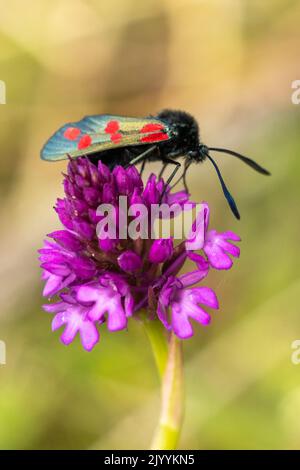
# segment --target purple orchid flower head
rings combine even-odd
[[[155,318],[162,322],[167,331],[173,331],[181,340],[193,336],[193,322],[208,326],[211,316],[205,309],[218,309],[217,296],[211,288],[197,285],[206,278],[211,268],[219,270],[232,268],[232,257],[238,257],[241,251],[233,244],[241,239],[233,232],[219,232],[209,229],[209,206],[203,202],[187,239],[177,243],[171,236],[164,238],[152,237],[152,226],[135,238],[123,237],[124,223],[132,223],[132,213],[122,213],[122,218],[116,218],[114,237],[99,238],[98,224],[103,222],[103,216],[99,214],[98,207],[102,204],[110,204],[120,216],[119,201],[122,196],[130,209],[133,204],[138,204],[150,210],[152,205],[162,203],[171,207],[175,203],[181,212],[195,203],[189,202],[189,195],[184,191],[174,192],[154,175],[150,175],[145,185],[135,167],[115,167],[112,171],[100,161],[97,166],[85,158],[70,161],[63,183],[65,195],[57,200],[55,208],[63,228],[49,234],[42,247],[39,251],[42,271],[42,278],[45,282],[43,294],[50,302],[43,306],[45,311],[53,314],[52,330],[63,329],[60,340],[68,346],[78,334],[85,350],[91,351],[100,339],[99,330],[106,327],[111,332],[127,329],[129,318],[138,317],[142,308],[149,311],[149,319]],[[188,272],[180,273],[189,259],[195,268]]]

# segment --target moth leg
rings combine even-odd
[[[146,161],[146,159],[144,159],[141,166],[140,172],[140,176],[142,177],[144,169],[145,169]]]
[[[188,167],[186,168],[185,169],[183,175],[183,180],[184,188],[187,194],[188,193],[189,195],[189,190],[187,185],[186,176],[187,171]]]
[[[186,179],[186,174],[188,169],[192,162],[190,161],[187,163],[185,163],[184,168],[184,170],[182,174],[178,180],[172,185],[171,189],[172,189],[182,180],[183,180],[184,188],[187,193],[189,193],[189,192]]]
[[[184,177],[184,172],[171,187],[172,190]]]
[[[171,164],[176,165],[176,166],[169,177],[168,178],[164,186],[164,188],[160,198],[160,203],[165,193],[168,186],[175,176],[177,172],[181,166],[182,165],[178,162],[168,158],[164,158],[163,160],[164,164]]]
[[[172,164],[176,166],[169,177],[168,178],[165,184],[165,186],[169,185],[170,183],[174,178],[177,172],[182,165],[179,162],[166,158],[162,161],[166,164]]]
[[[167,163],[164,163],[158,177],[158,179],[162,179],[161,178],[167,165]]]
[[[139,163],[144,160],[148,158],[148,156],[156,150],[157,146],[155,145],[149,148],[145,151],[139,155],[133,158],[125,167],[126,168],[130,165],[131,165]]]

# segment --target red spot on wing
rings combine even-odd
[[[140,138],[142,139],[139,140],[142,142],[149,142],[149,143],[161,141],[166,140],[170,139],[169,138],[168,134],[164,133],[153,133]]]
[[[158,123],[149,123],[145,125],[144,125],[142,129],[141,128],[140,133],[145,133],[152,132],[165,129],[164,128],[164,126],[162,124]]]
[[[116,144],[120,142],[122,139],[122,134],[120,133],[113,133],[111,136],[111,141]]]
[[[112,120],[108,122],[106,128],[105,127],[105,132],[110,134],[114,134],[118,131],[120,126],[119,125],[118,121],[114,120]]]
[[[64,135],[64,137],[67,139],[72,140],[76,140],[77,138],[80,134],[81,133],[80,129],[79,129],[75,127],[69,127],[65,130]]]
[[[88,135],[86,134],[82,136],[78,144],[78,149],[80,150],[89,147],[92,141],[91,137]]]
[[[116,144],[120,142],[122,138],[122,134],[119,132],[117,132],[120,128],[119,122],[115,120],[112,120],[108,122],[106,127],[105,130],[106,133],[111,134],[110,140],[114,143]]]

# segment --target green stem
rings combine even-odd
[[[151,446],[151,450],[175,450],[177,445],[182,425],[184,396],[183,389],[183,366],[182,343],[172,332],[167,340],[163,327],[160,322],[156,320],[145,320],[144,324],[151,344],[157,367],[161,377],[162,383],[162,388],[161,392],[162,398],[161,409],[159,421]]]
[[[144,324],[147,335],[150,342],[155,361],[161,380],[163,379],[168,357],[168,346],[167,335],[165,334],[165,330],[161,322],[157,320],[151,320],[145,319]]]

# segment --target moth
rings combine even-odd
[[[207,160],[211,162],[217,174],[225,197],[235,217],[239,219],[240,215],[236,204],[226,185],[219,169],[215,161],[211,156],[211,152],[220,152],[236,157],[260,173],[266,175],[270,175],[269,171],[265,169],[253,160],[237,152],[227,149],[207,146],[201,142],[199,127],[195,118],[186,112],[166,109],[156,115],[143,118],[126,117],[111,115],[97,115],[87,116],[79,121],[65,124],[52,135],[41,150],[41,159],[49,161],[55,161],[86,156],[94,163],[101,160],[111,168],[117,165],[127,166],[142,163],[141,173],[147,161],[161,161],[163,166],[159,178],[167,166],[172,164],[173,170],[166,182],[165,187],[169,186],[182,164],[177,159],[182,156],[184,169],[180,177],[173,186],[182,179],[187,190],[186,176],[187,170],[192,163],[199,163]]]

